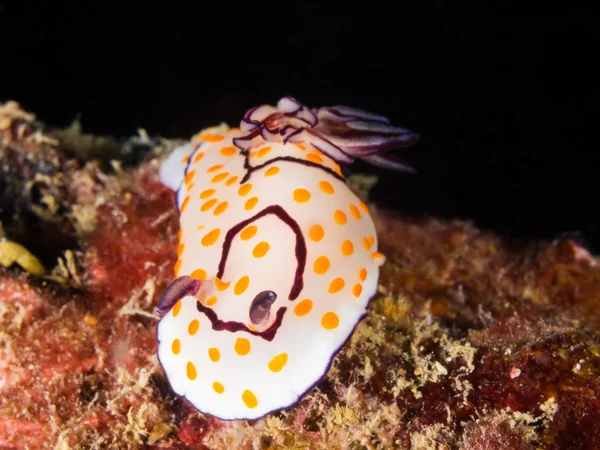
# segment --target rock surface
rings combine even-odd
[[[48,129],[14,103],[0,104],[0,217],[5,235],[0,242],[12,242],[45,267],[44,273],[5,254],[0,267],[0,449],[43,448],[70,449],[87,448],[183,448],[464,449],[600,449],[600,264],[583,248],[571,240],[517,245],[463,222],[443,222],[432,218],[416,220],[371,206],[387,261],[383,268],[378,296],[372,303],[368,315],[335,360],[329,374],[295,408],[255,421],[223,422],[201,414],[172,393],[156,357],[155,328],[159,317],[152,310],[171,278],[176,255],[178,220],[172,193],[158,182],[157,167],[174,143],[141,135],[122,143]],[[108,154],[123,161],[89,160],[95,144],[113,149]],[[354,186],[369,185],[358,177]]]

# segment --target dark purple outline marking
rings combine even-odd
[[[327,173],[344,182],[345,182],[344,178],[329,168],[320,164],[300,159],[290,156],[279,156],[271,159],[264,163],[257,166],[251,166],[249,163],[249,157],[246,152],[242,151],[245,157],[244,167],[247,171],[245,176],[240,180],[240,184],[243,184],[249,180],[253,172],[263,168],[277,161],[286,161],[300,164],[305,166],[317,168],[323,170]],[[321,152],[325,155],[325,153]]]
[[[175,204],[178,211],[179,211],[178,199],[178,195],[181,188],[185,185],[184,181],[191,163],[192,163],[192,159],[205,143],[205,141],[202,141],[196,144],[195,143],[193,149],[189,156],[188,160],[184,169],[184,177],[182,181],[180,186],[175,191]]]
[[[239,223],[229,229],[225,237],[222,248],[222,253],[218,268],[217,278],[222,278],[231,246],[234,237],[249,224],[269,214],[274,214],[283,222],[291,228],[296,237],[295,253],[297,261],[297,266],[293,284],[290,290],[288,300],[293,301],[298,297],[303,288],[303,275],[306,264],[307,254],[306,242],[299,226],[280,205],[270,205],[259,212],[250,218]],[[226,331],[233,332],[243,331],[262,338],[268,341],[272,341],[282,323],[287,307],[280,307],[276,314],[276,318],[272,325],[267,329],[260,332],[249,329],[245,324],[235,321],[224,321],[220,320],[214,310],[204,306],[197,300],[197,308],[200,313],[204,313],[211,322],[213,329],[217,331]]]
[[[227,259],[231,246],[233,238],[244,228],[249,224],[269,214],[274,214],[282,221],[288,225],[296,235],[296,242],[295,251],[297,262],[297,266],[293,284],[288,297],[291,302],[296,299],[303,288],[303,275],[306,264],[307,252],[306,243],[304,237],[300,228],[296,221],[279,205],[270,205],[259,212],[250,218],[239,223],[228,230],[223,243],[221,259],[219,263],[217,277],[221,278],[224,272]]]
[[[211,322],[213,329],[217,331],[228,331],[232,333],[243,331],[262,338],[269,342],[273,340],[280,326],[281,326],[284,315],[287,310],[287,307],[282,307],[277,311],[275,320],[269,328],[261,332],[255,331],[250,329],[243,323],[235,321],[224,321],[220,320],[214,310],[204,306],[197,300],[197,308],[200,313],[204,313]]]

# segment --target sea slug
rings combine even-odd
[[[418,134],[390,125],[386,118],[361,110],[340,106],[309,109],[292,98],[284,96],[276,107],[265,105],[248,110],[238,129],[224,125],[202,131],[188,143],[174,150],[160,167],[160,180],[176,192],[176,203],[181,215],[175,279],[165,291],[156,310],[163,315],[157,329],[159,360],[175,393],[185,397],[197,410],[225,420],[259,418],[273,411],[289,408],[326,375],[333,359],[366,314],[366,309],[377,288],[380,265],[384,262],[368,207],[348,188],[339,165],[359,158],[381,167],[410,171],[409,167],[385,152],[411,145],[418,139]]]

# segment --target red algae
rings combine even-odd
[[[97,208],[95,229],[83,238],[82,246],[86,256],[82,263],[88,275],[85,279],[86,284],[94,295],[107,300],[114,306],[119,306],[119,301],[124,302],[135,288],[141,288],[148,279],[158,277],[160,282],[167,283],[172,272],[172,267],[176,259],[176,234],[178,229],[177,214],[173,209],[174,199],[172,192],[159,183],[156,177],[149,179],[148,168],[142,168],[125,181],[121,179],[114,199]]]
[[[202,449],[206,449],[210,448],[202,444],[206,436],[206,431],[210,426],[207,419],[191,414],[183,420],[179,425],[178,430],[178,437],[181,441],[183,443],[189,446],[194,446],[194,448]]]
[[[19,266],[0,267],[0,448],[228,448],[474,449],[600,449],[600,264],[587,250],[568,238],[521,247],[462,221],[413,220],[388,211],[372,210],[386,262],[382,268],[379,293],[370,306],[369,313],[337,357],[326,377],[291,410],[271,414],[261,420],[224,422],[195,411],[188,402],[173,393],[156,358],[155,328],[159,317],[153,311],[164,288],[171,282],[176,255],[178,220],[173,193],[158,182],[157,169],[171,143],[161,141],[138,163],[123,169],[120,164],[98,164],[77,156],[77,135],[69,135],[68,148],[62,133],[52,134],[15,105],[0,107],[0,184],[12,194],[1,199],[9,214],[0,218],[8,236],[41,258],[49,271],[38,276]],[[79,155],[100,154],[87,146]]]

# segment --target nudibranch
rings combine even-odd
[[[406,147],[418,140],[418,134],[391,125],[385,117],[344,106],[309,108],[286,96],[275,106],[263,105],[247,111],[238,129],[224,125],[207,129],[171,153],[159,169],[160,180],[176,192],[176,202],[181,218],[174,279],[162,296],[156,310],[162,317],[157,328],[158,358],[175,393],[186,398],[197,410],[224,420],[260,418],[268,413],[291,407],[326,375],[333,359],[365,315],[369,302],[376,293],[380,266],[384,260],[368,208],[348,187],[339,165],[360,158],[375,165],[398,170],[411,169],[386,151]]]

